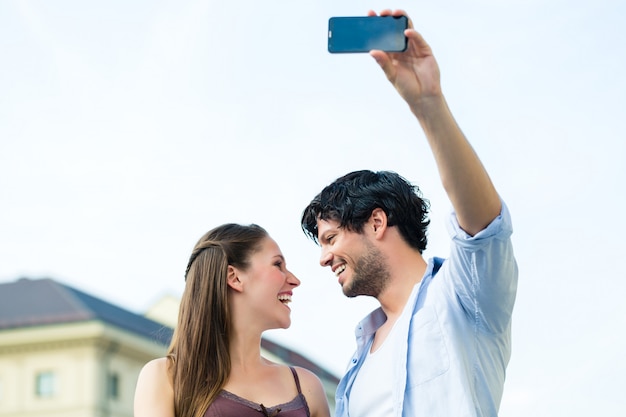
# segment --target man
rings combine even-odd
[[[455,122],[441,91],[438,66],[429,46],[409,21],[407,50],[402,53],[370,52],[420,123],[434,155],[444,187],[454,207],[449,223],[452,240],[450,256],[445,260],[438,258],[426,260],[421,255],[426,246],[426,235],[428,202],[422,198],[418,189],[393,172],[358,171],[343,176],[322,190],[303,212],[302,225],[304,232],[321,246],[321,266],[331,267],[345,295],[352,297],[362,295],[376,297],[381,306],[359,323],[356,330],[357,350],[337,390],[336,415],[353,417],[420,416],[436,417],[497,416],[511,347],[511,316],[517,287],[517,267],[510,241],[512,230],[509,214],[475,152]],[[402,11],[385,10],[380,15],[402,15]]]

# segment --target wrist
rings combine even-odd
[[[446,101],[443,95],[440,93],[437,94],[422,96],[411,101],[407,101],[413,114],[421,121],[431,117],[436,117],[449,111]]]

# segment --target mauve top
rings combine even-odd
[[[224,390],[222,390],[218,396],[211,404],[204,415],[204,417],[304,417],[310,417],[310,412],[305,398],[302,393],[298,376],[294,368],[290,367],[292,373],[295,381],[298,393],[296,397],[287,403],[277,405],[270,407],[266,407],[262,404],[258,404]]]

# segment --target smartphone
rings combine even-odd
[[[348,16],[346,17],[330,17],[328,24],[328,52],[333,53],[364,53],[374,49],[390,52],[401,52],[407,49],[407,39],[404,33],[409,21],[406,16]]]

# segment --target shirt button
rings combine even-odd
[[[357,363],[357,359],[355,358],[353,358],[352,361],[353,364],[356,364]]]

